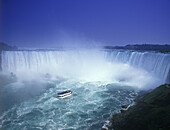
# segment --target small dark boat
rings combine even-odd
[[[68,97],[72,95],[72,91],[71,90],[67,90],[65,91],[64,91],[60,93],[58,93],[57,97],[60,98],[64,98]]]

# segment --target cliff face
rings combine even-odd
[[[170,129],[170,84],[166,84],[161,86],[160,86],[151,92],[140,96],[136,99],[136,104],[128,109],[127,111],[121,111],[121,113],[113,115],[111,122],[112,123],[109,129],[120,130],[130,130],[134,129],[141,130],[165,130]]]

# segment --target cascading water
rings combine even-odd
[[[110,61],[114,62],[118,62],[130,64],[132,66],[136,68],[143,69],[147,71],[158,78],[161,79],[161,83],[165,83],[165,82],[169,83],[170,82],[170,78],[169,80],[168,76],[170,72],[170,54],[155,53],[151,52],[139,52],[121,51],[110,51],[108,52],[107,53],[107,57]]]
[[[109,50],[105,51],[91,50],[74,51],[68,50],[70,51],[2,51],[2,72],[8,74],[12,72],[17,75],[18,80],[7,84],[0,87],[0,113],[0,129],[69,129],[99,129],[104,125],[105,121],[109,119],[112,114],[119,111],[121,105],[126,104],[133,104],[133,101],[139,90],[138,88],[145,88],[149,89],[155,87],[158,85],[169,81],[168,77],[170,68],[170,55],[157,53],[145,52],[117,51],[113,51]],[[67,89],[71,89],[73,93],[71,97],[61,100],[57,98],[57,93]],[[47,78],[43,77],[48,73],[51,77]]]
[[[141,52],[119,51],[107,51],[103,52],[97,51],[3,51],[2,54],[2,71],[7,72],[13,72],[17,74],[20,73],[20,74],[25,73],[29,73],[33,74],[35,73],[39,73],[43,74],[48,73],[59,76],[79,77],[83,76],[83,78],[87,77],[91,77],[91,79],[100,75],[102,79],[106,78],[110,79],[110,78],[114,79],[115,77],[109,73],[114,73],[115,69],[109,65],[109,61],[115,65],[114,68],[117,67],[115,63],[127,64],[138,69],[142,69],[146,71],[160,80],[160,84],[167,82],[170,82],[170,79],[167,78],[169,73],[170,67],[170,55],[166,54],[147,52]],[[118,68],[123,70],[124,66],[118,67]]]

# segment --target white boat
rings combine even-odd
[[[72,91],[71,90],[67,90],[65,91],[64,91],[60,93],[58,93],[57,97],[60,98],[64,98],[68,97],[72,95]]]

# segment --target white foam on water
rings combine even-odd
[[[12,72],[18,76],[18,80],[31,80],[35,79],[40,80],[46,75],[50,75],[51,78],[56,79],[56,77],[61,77],[69,79],[74,79],[79,81],[92,82],[101,81],[99,82],[116,83],[122,83],[128,85],[134,86],[139,88],[148,89],[155,87],[160,84],[168,82],[167,77],[169,73],[170,67],[170,55],[168,54],[153,53],[147,52],[141,52],[119,51],[83,50],[77,51],[70,50],[66,51],[2,51],[2,69],[4,73],[8,73]]]
[[[1,122],[0,124],[3,129],[7,128],[20,129],[35,129],[36,127],[48,129],[78,129],[90,129],[97,128],[95,129],[101,128],[105,121],[110,118],[111,113],[118,110],[121,104],[132,103],[134,98],[135,97],[129,96],[138,90],[128,87],[124,87],[113,84],[108,85],[104,85],[100,82],[87,82],[81,83],[77,81],[73,80],[66,80],[68,81],[63,81],[52,88],[48,89],[42,94],[38,96],[35,96],[30,99],[12,107],[12,108],[5,112],[0,117]],[[68,87],[72,90],[73,94],[69,98],[63,99],[57,99],[57,93],[62,91],[68,88]],[[8,124],[9,121],[9,126]]]

